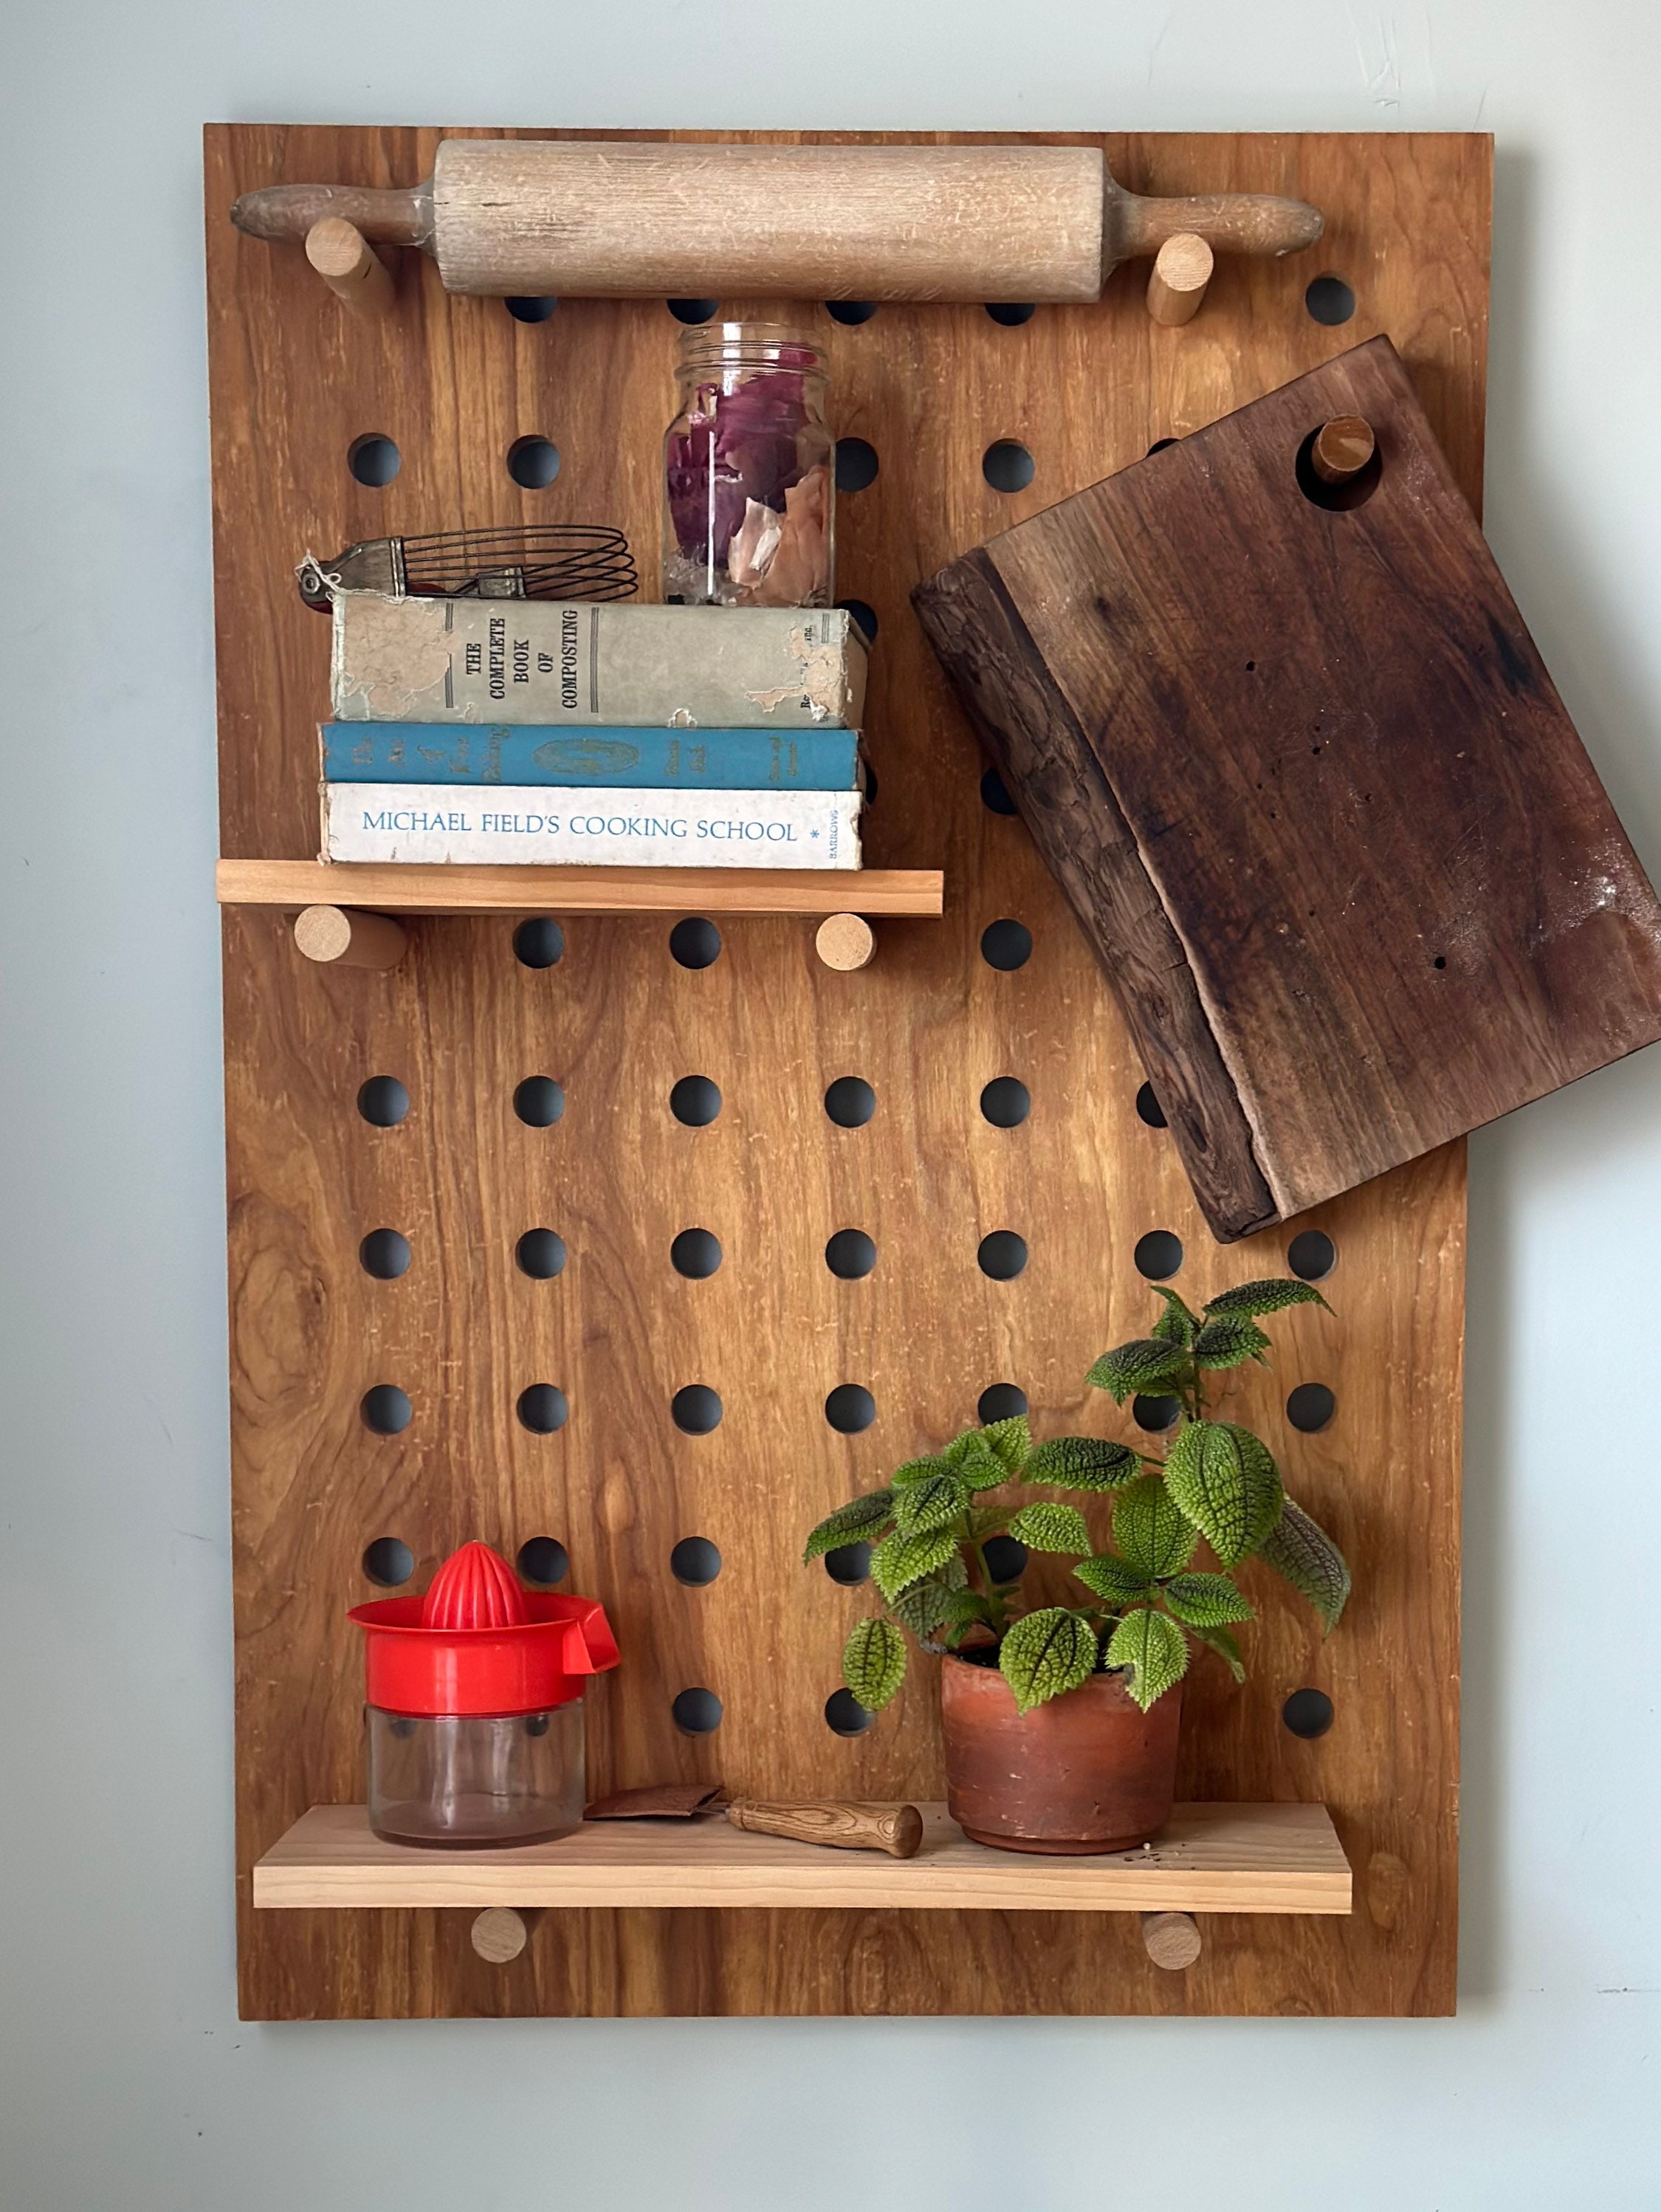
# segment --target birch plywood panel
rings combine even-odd
[[[242,2008],[248,2016],[970,2012],[1435,2013],[1453,2004],[1463,1152],[1450,1146],[1275,1232],[1220,1251],[1208,1236],[1166,1136],[1137,1113],[1143,1076],[1105,984],[1019,823],[984,803],[979,756],[908,611],[910,586],[974,543],[1381,330],[1392,336],[1466,493],[1481,489],[1488,142],[1404,137],[1103,138],[1113,173],[1135,188],[1287,191],[1327,210],[1326,240],[1295,264],[1221,263],[1203,313],[1178,331],[1149,322],[1139,269],[1120,270],[1101,302],[1000,323],[977,307],[887,306],[856,326],[801,308],[830,353],[836,428],[876,448],[876,480],[840,502],[839,588],[879,617],[868,727],[880,791],[865,824],[872,866],[946,868],[944,921],[885,920],[870,966],[837,975],[816,962],[807,919],[727,917],[718,958],[688,970],[670,955],[670,917],[566,916],[557,963],[521,963],[511,915],[415,919],[398,969],[334,974],[296,957],[280,912],[231,908],[225,916]],[[949,1436],[994,1383],[1022,1389],[1040,1434],[1114,1423],[1079,1387],[1088,1360],[1146,1317],[1133,1251],[1149,1229],[1177,1235],[1191,1294],[1282,1267],[1289,1236],[1311,1226],[1333,1239],[1332,1315],[1292,1316],[1276,1372],[1240,1380],[1234,1402],[1283,1456],[1291,1486],[1350,1550],[1358,1596],[1330,1646],[1264,1584],[1245,1690],[1202,1666],[1190,1687],[1181,1795],[1328,1802],[1358,1880],[1350,1919],[1212,1919],[1201,1962],[1180,1977],[1152,1970],[1125,1915],[636,1910],[552,1914],[507,1967],[476,1959],[459,1912],[253,1912],[249,1869],[307,1806],[360,1796],[360,1656],[345,1619],[378,1539],[408,1546],[418,1588],[458,1541],[558,1539],[574,1587],[605,1601],[626,1655],[591,1711],[593,1786],[718,1774],[746,1793],[937,1797],[942,1777],[924,1668],[899,1711],[850,1740],[823,1719],[845,1626],[868,1600],[796,1565],[805,1525],[906,1454]],[[581,518],[624,526],[649,573],[677,323],[660,302],[567,302],[532,325],[490,300],[450,300],[413,255],[382,323],[348,319],[298,254],[239,238],[223,216],[238,191],[272,181],[404,182],[428,173],[437,132],[232,126],[209,132],[207,194],[224,853],[303,860],[315,849],[314,725],[326,708],[326,627],[292,588],[298,557],[379,533]],[[366,433],[393,439],[403,465],[384,490],[355,483],[346,455]],[[1355,319],[1327,329],[1305,312],[1305,285],[1327,270],[1355,288]],[[505,456],[528,433],[561,449],[552,487],[521,492]],[[1006,497],[985,482],[980,458],[1000,438],[1031,452],[1031,486]],[[1306,1686],[1331,1697],[1334,1726],[1306,1742],[1282,1725],[1283,1699]],[[824,1246],[843,1227],[875,1239],[876,1267],[858,1281],[832,1274]],[[695,1589],[672,1577],[670,1551],[688,1534],[719,1547],[719,1577]],[[408,1272],[383,1281],[360,1264],[361,1241],[384,1227],[409,1239]],[[564,1239],[564,1270],[537,1280],[515,1264],[518,1239],[539,1226]],[[1318,1435],[1289,1425],[1285,1396],[1305,1381],[1334,1392],[1334,1417]],[[1000,1075],[1026,1085],[1032,1111],[1012,1129],[982,1116],[982,1088]],[[981,1239],[1004,1229],[1026,1240],[1027,1266],[1007,1281],[981,1273]],[[685,1279],[669,1250],[690,1226],[719,1238],[719,1269]],[[562,1117],[532,1127],[512,1103],[530,1075],[563,1086]],[[693,1686],[722,1700],[715,1733],[682,1735],[670,1705]],[[670,1407],[692,1383],[719,1395],[719,1425],[686,1434]],[[713,1121],[677,1121],[670,1093],[693,1074],[720,1091]],[[871,1086],[870,1119],[840,1127],[822,1102],[846,1076]],[[382,1383],[408,1395],[409,1425],[378,1434],[360,1408]],[[536,1383],[562,1393],[564,1425],[536,1434],[515,1410]],[[845,1383],[870,1393],[871,1425],[840,1434],[824,1404]],[[379,1127],[357,1104],[372,1078],[403,1085],[408,1114]],[[1020,967],[985,959],[982,933],[1005,920],[1031,933]]]

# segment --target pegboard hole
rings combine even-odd
[[[1036,469],[1029,451],[1017,441],[1000,440],[989,446],[983,455],[982,471],[987,484],[1000,494],[1011,495],[1025,490],[1033,482]]]
[[[552,1279],[562,1272],[567,1263],[567,1247],[561,1237],[548,1227],[536,1227],[524,1231],[515,1246],[515,1259],[521,1272],[535,1280]]]
[[[1307,501],[1331,513],[1350,512],[1367,503],[1377,489],[1382,477],[1382,450],[1377,443],[1368,460],[1355,477],[1340,484],[1329,483],[1317,473],[1313,465],[1312,450],[1321,426],[1318,425],[1306,434],[1296,450],[1294,474],[1300,491]]]
[[[834,321],[844,326],[858,326],[870,320],[878,311],[878,303],[868,301],[838,301],[826,302],[827,312]]]
[[[825,1261],[831,1273],[841,1279],[859,1279],[870,1274],[876,1264],[877,1252],[874,1240],[864,1231],[850,1228],[834,1232],[825,1247]]]
[[[1434,957],[1432,963],[1434,968],[1439,971],[1446,969],[1448,964],[1446,955],[1438,955]]]
[[[1028,1116],[1032,1106],[1028,1088],[1016,1078],[1006,1076],[995,1079],[984,1086],[979,1103],[983,1117],[992,1126],[1007,1129],[1020,1126]]]
[[[825,1418],[833,1429],[842,1434],[857,1434],[868,1428],[876,1419],[876,1403],[871,1393],[862,1385],[846,1383],[834,1388],[825,1401]]]
[[[680,1079],[672,1088],[670,1097],[670,1111],[676,1120],[687,1127],[698,1127],[711,1125],[722,1110],[722,1095],[718,1087],[712,1079],[699,1074]]]
[[[983,1425],[1024,1415],[1029,1411],[1027,1395],[1015,1385],[1006,1383],[998,1383],[988,1387],[980,1395],[977,1408],[978,1419]]]
[[[409,1270],[412,1252],[408,1239],[394,1230],[384,1228],[369,1232],[360,1245],[360,1262],[366,1273],[380,1280],[397,1279]]]
[[[672,957],[681,967],[691,970],[705,969],[714,963],[722,952],[723,940],[719,928],[707,918],[689,915],[677,922],[670,931],[669,943]]]
[[[688,1435],[710,1434],[718,1427],[724,1415],[721,1399],[714,1389],[704,1384],[691,1384],[676,1390],[671,1401],[671,1413],[676,1425]]]
[[[1309,1382],[1298,1385],[1289,1393],[1286,1403],[1286,1417],[1292,1426],[1302,1433],[1317,1433],[1329,1425],[1336,1412],[1336,1400],[1333,1391],[1322,1382]]]
[[[1334,1709],[1331,1698],[1321,1690],[1305,1687],[1292,1693],[1284,1702],[1282,1717],[1284,1724],[1293,1735],[1310,1741],[1325,1735],[1333,1724]]]
[[[991,812],[1009,817],[1016,816],[1018,810],[998,770],[990,766],[982,775],[979,786],[981,801]]]
[[[1030,930],[1021,922],[1009,918],[1001,918],[991,922],[983,933],[980,943],[981,956],[989,966],[1003,972],[1011,972],[1022,967],[1032,955],[1033,939]]]
[[[516,1409],[518,1420],[526,1430],[538,1435],[552,1434],[562,1428],[569,1416],[568,1401],[563,1389],[551,1383],[541,1382],[528,1386],[518,1396]]]
[[[1173,436],[1166,436],[1155,440],[1149,447],[1145,458],[1150,458],[1161,452],[1171,448],[1178,443],[1178,440]]]
[[[858,1703],[845,1685],[835,1690],[827,1700],[823,1710],[825,1721],[833,1732],[842,1738],[852,1738],[863,1735],[873,1725],[876,1716]]]
[[[349,471],[358,483],[369,488],[385,488],[398,475],[402,456],[396,443],[384,434],[366,434],[355,439],[348,449]]]
[[[845,1587],[858,1587],[869,1579],[870,1570],[870,1546],[864,1541],[857,1541],[832,1548],[823,1555],[824,1568],[831,1581]]]
[[[1138,1241],[1134,1249],[1134,1263],[1141,1275],[1151,1281],[1163,1281],[1178,1273],[1183,1264],[1184,1249],[1179,1238],[1170,1231],[1156,1230],[1146,1233]]]
[[[547,969],[559,963],[565,951],[565,937],[561,925],[551,916],[532,916],[521,922],[514,931],[512,943],[515,956],[520,963],[533,969]]]
[[[706,1538],[695,1536],[681,1539],[672,1548],[670,1559],[670,1571],[677,1581],[688,1587],[706,1587],[713,1583],[722,1571],[722,1556],[717,1546]]]
[[[1137,1115],[1146,1126],[1156,1129],[1165,1129],[1168,1126],[1167,1118],[1150,1083],[1144,1081],[1137,1092],[1135,1103]]]
[[[397,1588],[408,1582],[415,1571],[415,1558],[409,1547],[398,1539],[383,1536],[367,1544],[361,1556],[361,1571],[367,1580],[383,1588]]]
[[[514,319],[524,324],[536,325],[550,319],[559,307],[559,299],[553,295],[520,295],[506,298],[505,305],[508,313]]]
[[[866,441],[853,435],[836,441],[834,477],[836,491],[840,494],[858,494],[876,481],[879,472],[879,460],[876,449]]]
[[[559,1540],[549,1536],[537,1536],[526,1540],[518,1549],[516,1563],[518,1573],[524,1580],[547,1588],[564,1580],[571,1566],[567,1549]]]
[[[551,1127],[561,1119],[565,1109],[565,1095],[562,1086],[555,1080],[542,1075],[524,1079],[513,1091],[513,1110],[519,1120],[529,1127],[541,1128]]]
[[[1174,1426],[1181,1413],[1180,1401],[1172,1396],[1138,1394],[1132,1400],[1132,1417],[1137,1425],[1148,1432],[1156,1434],[1164,1432]]]
[[[1335,274],[1328,273],[1316,276],[1308,285],[1304,296],[1306,311],[1312,319],[1325,326],[1339,326],[1353,318],[1357,305],[1354,290],[1345,281]]]
[[[863,1079],[850,1076],[835,1079],[827,1088],[823,1101],[827,1117],[838,1127],[852,1128],[864,1126],[872,1119],[876,1108],[876,1094],[871,1085]]]
[[[678,1233],[670,1245],[670,1260],[675,1271],[688,1279],[705,1279],[715,1274],[723,1262],[723,1247],[713,1233],[703,1228],[689,1228]]]
[[[869,644],[875,641],[878,633],[879,623],[876,612],[868,603],[858,599],[848,599],[837,601],[839,608],[848,612]]]
[[[667,309],[677,321],[688,325],[696,325],[706,323],[715,316],[720,303],[717,299],[673,299],[666,301]]]
[[[673,1700],[671,1710],[674,1723],[682,1733],[696,1735],[712,1733],[720,1726],[724,1710],[721,1700],[709,1689],[700,1686],[682,1690]]]
[[[981,1547],[988,1571],[995,1584],[1006,1585],[1017,1581],[1024,1571],[1029,1555],[1024,1544],[1006,1534],[997,1534],[987,1538]]]
[[[408,1426],[412,1417],[412,1405],[408,1395],[398,1386],[389,1384],[372,1386],[361,1401],[361,1414],[366,1426],[377,1434],[397,1435]]]
[[[978,1250],[978,1263],[982,1273],[993,1280],[1009,1280],[1019,1275],[1028,1265],[1028,1252],[1025,1240],[1014,1231],[1004,1230],[991,1232],[981,1240]]]
[[[518,437],[508,448],[506,459],[509,475],[522,489],[535,490],[545,489],[554,483],[560,472],[561,457],[557,447],[543,434],[533,434]]]
[[[1337,1255],[1335,1244],[1330,1237],[1319,1231],[1304,1231],[1294,1236],[1288,1249],[1288,1264],[1292,1273],[1301,1279],[1312,1283],[1325,1280],[1336,1267]]]
[[[367,1079],[358,1091],[356,1103],[359,1115],[369,1124],[381,1127],[395,1127],[404,1120],[409,1110],[409,1095],[404,1085],[395,1077],[379,1076]]]
[[[1035,313],[1035,305],[1032,303],[985,303],[985,312],[995,323],[1005,327],[1015,327],[1024,325],[1032,319]]]

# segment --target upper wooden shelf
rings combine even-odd
[[[1110,1911],[1130,1911],[1340,1915],[1351,1911],[1351,1872],[1326,1808],[1314,1804],[1181,1805],[1152,1847],[1103,1857],[1051,1857],[994,1850],[967,1841],[940,1804],[924,1806],[924,1841],[916,1857],[900,1861],[874,1851],[832,1849],[735,1830],[723,1818],[592,1823],[552,1844],[472,1851],[429,1850],[382,1842],[371,1832],[361,1805],[313,1808],[254,1867],[253,1902],[258,1908],[751,1907]]]
[[[939,870],[801,871],[346,863],[259,860],[220,860],[215,871],[218,902],[299,908],[318,904],[415,914],[470,914],[536,910],[621,914],[664,912],[826,915],[849,911],[864,915],[940,915],[944,878]]]

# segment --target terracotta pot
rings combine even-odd
[[[1080,1686],[1021,1716],[1009,1685],[997,1668],[949,1656],[943,1660],[942,1702],[949,1811],[967,1836],[984,1844],[1036,1853],[1088,1854],[1132,1849],[1152,1838],[1167,1821],[1173,1805],[1181,1695],[1179,1685],[1143,1714],[1127,1693],[1121,1673],[1095,1674]]]

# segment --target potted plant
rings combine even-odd
[[[804,1560],[859,1541],[871,1547],[870,1574],[885,1610],[856,1625],[843,1651],[843,1680],[858,1704],[875,1713],[891,1703],[906,1675],[906,1631],[942,1659],[942,1704],[949,1811],[968,1836],[985,1844],[1037,1852],[1100,1852],[1134,1847],[1159,1831],[1172,1808],[1182,1682],[1196,1638],[1246,1679],[1234,1628],[1253,1616],[1231,1572],[1249,1557],[1260,1556],[1308,1601],[1330,1633],[1349,1594],[1350,1574],[1333,1540],[1286,1494],[1272,1454],[1249,1429],[1209,1416],[1213,1377],[1268,1353],[1259,1318],[1300,1304],[1326,1304],[1311,1285],[1288,1279],[1249,1283],[1222,1292],[1197,1314],[1170,1288],[1151,1334],[1104,1353],[1086,1379],[1121,1405],[1135,1395],[1171,1395],[1181,1408],[1162,1458],[1122,1442],[1070,1436],[1034,1445],[1025,1415],[964,1431],[938,1454],[906,1462],[881,1489],[850,1501],[812,1530]],[[987,1559],[990,1540],[1007,1534],[1029,1551],[1072,1558],[1082,1601],[1026,1608],[1018,1571],[1002,1577]],[[1078,1504],[1008,1496],[1013,1485],[1110,1496],[1111,1545],[1100,1548]]]

